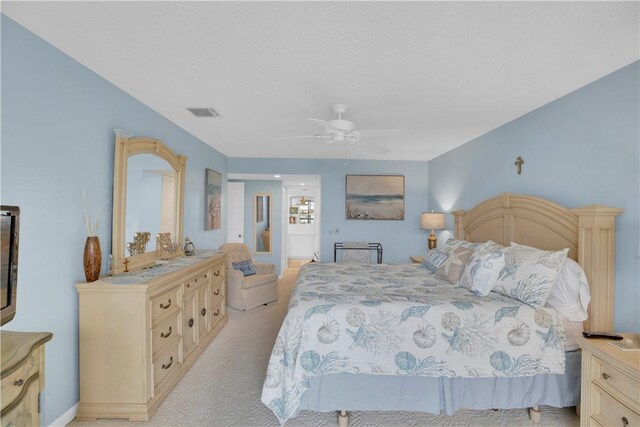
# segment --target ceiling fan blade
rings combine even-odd
[[[329,138],[332,136],[328,135],[306,135],[302,136],[298,136],[278,137],[274,137],[268,139],[270,140],[284,140],[291,139],[310,138]]]
[[[310,118],[307,119],[318,124],[323,127],[324,131],[328,134],[332,132],[330,131],[333,131],[333,127],[327,121],[318,119]]]
[[[375,137],[388,136],[401,135],[406,133],[406,129],[363,129],[358,131],[362,137]]]

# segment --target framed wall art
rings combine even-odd
[[[220,173],[210,169],[206,169],[205,196],[206,203],[205,222],[205,230],[213,230],[221,228],[221,200],[222,180],[222,176]]]
[[[346,175],[346,219],[351,220],[404,220],[404,175]]]

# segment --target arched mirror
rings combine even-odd
[[[112,233],[112,269],[114,273],[137,269],[152,264],[156,259],[174,255],[181,255],[184,175],[186,157],[175,154],[159,141],[147,138],[134,138],[122,131],[116,130],[116,139],[114,169],[114,209]]]
[[[254,213],[253,217],[254,221],[254,253],[270,253],[271,251],[271,198],[271,194],[265,193],[256,193],[254,196]]]

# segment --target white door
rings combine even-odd
[[[228,226],[227,235],[227,242],[231,242],[244,243],[244,192],[245,194],[244,182],[227,182],[227,222]]]

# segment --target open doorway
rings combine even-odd
[[[320,252],[320,185],[319,180],[312,185],[307,182],[294,183],[287,186],[288,221],[287,228],[287,261],[289,266],[298,266],[303,261],[319,260]]]
[[[260,174],[228,173],[228,180],[243,181],[249,183],[257,181],[279,181],[281,185],[278,196],[272,199],[272,210],[281,214],[274,214],[274,222],[279,216],[278,227],[274,225],[271,235],[273,251],[271,255],[273,263],[280,262],[280,273],[289,267],[290,262],[296,266],[314,259],[319,260],[321,243],[320,236],[321,190],[320,192],[321,179],[320,175]],[[241,212],[236,212],[236,215],[242,216]],[[238,217],[238,222],[243,221]],[[276,190],[270,190],[275,194]]]

